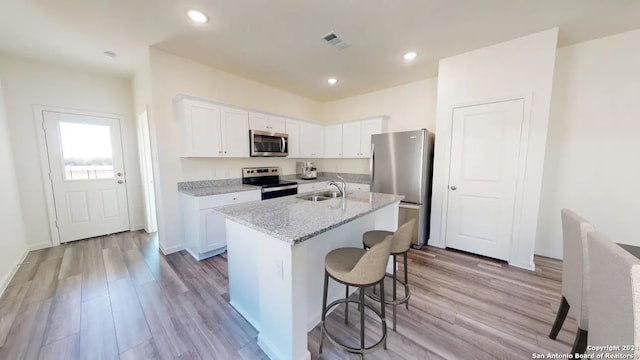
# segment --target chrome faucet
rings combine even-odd
[[[340,192],[342,197],[346,197],[347,186],[345,181],[344,178],[338,175],[337,178],[339,178],[341,182],[340,184],[333,180],[329,181],[328,186],[336,186]]]

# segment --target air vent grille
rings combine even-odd
[[[345,49],[346,48],[350,46],[350,44],[349,44],[342,39],[334,32],[330,32],[322,37],[322,39],[331,45],[339,50]]]

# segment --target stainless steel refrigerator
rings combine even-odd
[[[434,135],[424,128],[419,130],[372,135],[371,174],[371,191],[375,192],[396,194],[406,196],[400,205],[399,220],[399,226],[411,218],[418,218],[418,227],[412,242],[414,247],[421,248],[427,241],[429,236],[432,168]]]

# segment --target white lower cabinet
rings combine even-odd
[[[327,182],[321,181],[319,182],[303,183],[304,180],[299,180],[298,183],[298,192],[299,194],[311,192],[316,191],[325,190],[327,186]]]
[[[261,200],[261,194],[260,190],[253,190],[240,192],[198,197],[180,193],[180,202],[182,217],[182,233],[185,244],[185,250],[198,260],[201,260],[221,253],[226,250],[226,242],[225,219],[214,211],[214,208],[239,203]]]
[[[347,187],[348,191],[364,191],[369,192],[370,190],[370,186],[369,184],[353,183],[347,183]]]

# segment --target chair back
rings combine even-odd
[[[589,222],[571,210],[566,209],[562,209],[561,214],[563,238],[562,294],[566,299],[570,306],[569,313],[577,319],[579,327],[584,330],[589,330],[589,314],[587,301],[589,292],[589,260],[587,238],[587,233],[596,229]]]
[[[412,237],[416,227],[416,219],[412,217],[412,219],[400,226],[393,236],[392,244],[391,253],[402,253],[408,251],[411,244]]]
[[[638,278],[640,270],[640,260],[598,232],[589,232],[588,236],[591,285],[589,304],[589,318],[590,326],[588,336],[588,345],[629,345],[640,344],[637,340],[636,323],[640,322],[639,313],[639,305],[637,300],[640,296],[640,286]],[[621,353],[617,349],[611,353]],[[631,280],[635,278],[635,282]]]
[[[359,260],[350,272],[348,276],[354,284],[371,284],[377,282],[385,276],[386,272],[386,267],[391,250],[393,235],[389,235],[381,242],[368,249],[365,253]]]

